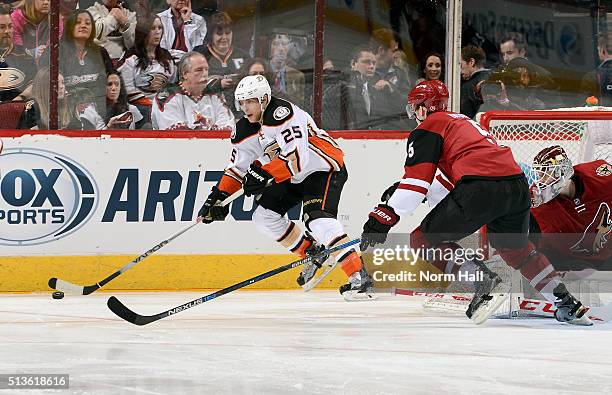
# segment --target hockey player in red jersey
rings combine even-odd
[[[490,242],[508,265],[518,270],[547,298],[555,301],[557,308],[556,316],[559,321],[585,325],[593,324],[584,314],[586,310],[565,288],[546,256],[538,252],[528,238],[530,195],[527,179],[515,161],[509,148],[499,146],[490,134],[466,116],[447,111],[448,90],[441,81],[426,81],[417,85],[409,94],[407,110],[410,116],[415,116],[418,126],[408,137],[404,176],[387,202],[379,204],[370,214],[363,228],[361,248],[364,252],[368,247],[385,241],[390,230],[404,216],[411,215],[428,191],[438,168],[454,185],[453,190],[433,208],[410,237],[410,247],[422,249],[434,248],[443,250],[460,248],[455,242],[479,230],[483,225],[487,226]],[[491,315],[503,300],[501,279],[494,273],[482,267],[488,278],[478,285],[466,314],[477,323],[482,323]],[[427,259],[443,272],[453,265],[440,259]]]
[[[258,206],[253,214],[253,221],[259,230],[271,237],[293,253],[303,257],[315,248],[317,244],[329,248],[349,241],[341,223],[336,218],[341,192],[348,177],[342,150],[324,130],[319,129],[309,114],[290,102],[271,96],[271,89],[266,79],[261,75],[244,77],[236,87],[235,96],[245,114],[237,123],[235,132],[231,137],[232,146],[231,159],[218,185],[214,187],[197,215],[205,223],[222,220],[228,215],[229,208],[220,206],[222,201],[242,187],[246,196],[255,195]],[[360,256],[351,246],[331,254],[334,260],[339,264],[348,277],[348,283],[340,288],[341,293],[371,295],[372,278],[366,273]],[[303,217],[308,233],[301,230],[299,226],[285,216],[288,210],[301,202],[303,206]],[[304,268],[298,279],[298,284],[303,285],[313,278],[317,266],[309,265]]]
[[[535,180],[532,190],[532,200],[530,236],[541,252],[545,253],[558,271],[578,271],[586,269],[612,271],[612,243],[611,239],[612,225],[612,166],[604,160],[598,160],[573,166],[563,148],[559,146],[553,146],[540,151],[534,159],[531,171],[531,178]]]

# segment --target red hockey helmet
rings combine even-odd
[[[406,110],[409,118],[413,118],[417,108],[421,106],[425,106],[429,114],[438,111],[446,111],[448,103],[449,95],[448,89],[444,83],[438,80],[428,80],[420,83],[412,89],[408,96],[408,103]]]

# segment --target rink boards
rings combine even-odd
[[[210,189],[218,180],[229,159],[232,146],[224,133],[205,135],[178,132],[169,139],[156,132],[117,132],[101,136],[86,132],[68,132],[69,136],[49,135],[21,136],[17,133],[2,132],[5,148],[0,158],[0,292],[27,292],[48,290],[47,281],[50,277],[59,277],[75,283],[89,284],[103,278],[192,221]],[[222,223],[198,226],[174,241],[107,286],[109,290],[179,290],[223,287],[293,260],[281,247],[257,231],[251,221],[253,199],[241,197],[231,204],[231,218]],[[360,133],[341,132],[335,135],[346,154],[349,179],[344,189],[338,217],[351,237],[358,237],[369,212],[385,188],[402,177],[405,154],[405,134],[372,132]],[[254,288],[294,289],[297,272],[292,271],[258,284]],[[408,232],[415,227],[427,210],[423,206],[415,216],[403,219],[398,230]],[[322,287],[335,287],[344,280],[343,272],[337,271]],[[299,207],[289,212],[290,219],[299,220],[301,212]]]

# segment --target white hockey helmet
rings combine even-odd
[[[263,104],[263,100],[266,95],[268,96],[268,104],[271,98],[271,88],[266,78],[261,75],[245,76],[238,84],[235,91],[235,99],[238,101],[256,98],[262,105],[262,112],[264,109]]]
[[[571,161],[562,147],[557,145],[546,148],[541,151],[535,156],[530,172],[530,179],[535,180],[531,190],[532,207],[537,207],[552,200],[569,184],[574,173],[573,167]]]

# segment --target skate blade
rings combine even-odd
[[[499,283],[491,292],[492,299],[488,301],[483,303],[477,310],[473,312],[471,319],[476,325],[480,325],[487,321],[489,317],[495,313],[503,303],[509,299],[509,287],[503,283]]]
[[[359,292],[355,290],[349,290],[342,294],[343,298],[348,302],[359,302],[376,300],[378,297],[374,291]]]
[[[333,270],[336,267],[337,263],[336,261],[333,265],[330,266],[324,265],[328,267],[324,270],[326,271],[321,272],[319,276],[314,276],[306,283],[302,286],[304,292],[308,292],[313,289],[321,283],[323,279],[327,277]]]
[[[583,314],[580,318],[576,318],[570,321],[562,321],[560,322],[565,322],[569,324],[581,326],[592,326],[593,324],[592,320],[587,316],[588,311],[589,310],[583,307],[584,312],[581,314]]]

